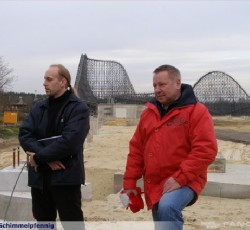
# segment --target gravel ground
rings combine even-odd
[[[250,132],[241,132],[229,129],[215,129],[215,131],[217,139],[223,140],[226,141],[230,141],[240,143],[246,144],[250,144]]]

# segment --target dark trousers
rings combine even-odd
[[[65,230],[65,226],[63,222],[70,222],[74,221],[74,222],[83,224],[83,213],[81,207],[81,185],[75,185],[73,186],[47,186],[42,190],[34,188],[31,188],[32,202],[32,209],[34,218],[39,222],[45,221],[52,222],[56,221],[57,212],[58,210],[59,217]],[[79,230],[84,228],[80,227]]]

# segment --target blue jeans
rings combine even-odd
[[[155,205],[153,207],[152,211],[153,219],[155,223],[155,229],[158,230],[182,230],[184,221],[183,222],[182,210],[195,198],[195,194],[194,191],[190,188],[186,186],[183,187],[168,193],[164,193],[161,198],[159,202]]]

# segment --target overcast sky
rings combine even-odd
[[[0,55],[9,66],[14,68],[14,74],[18,76],[11,90],[17,92],[44,93],[43,84],[44,73],[50,64],[57,63],[62,63],[70,70],[72,77],[72,85],[74,85],[77,70],[81,54],[87,54],[88,58],[106,60],[114,60],[119,62],[125,67],[136,92],[152,92],[152,71],[161,64],[174,64],[182,73],[182,82],[193,85],[200,77],[213,70],[223,71],[235,78],[250,96],[250,1],[121,1],[20,1],[0,1]]]

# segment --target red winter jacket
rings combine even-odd
[[[185,85],[182,88],[182,97],[170,109],[165,116],[161,117],[155,102],[146,104],[147,107],[142,114],[134,135],[130,141],[130,145],[123,185],[124,189],[132,189],[136,187],[136,181],[143,176],[144,180],[144,189],[146,202],[149,209],[161,199],[164,182],[171,176],[182,186],[187,186],[193,189],[197,198],[204,187],[207,180],[207,168],[210,163],[214,161],[217,153],[217,144],[211,117],[206,107],[202,104],[196,101],[191,86]],[[187,95],[184,91],[190,91]]]

